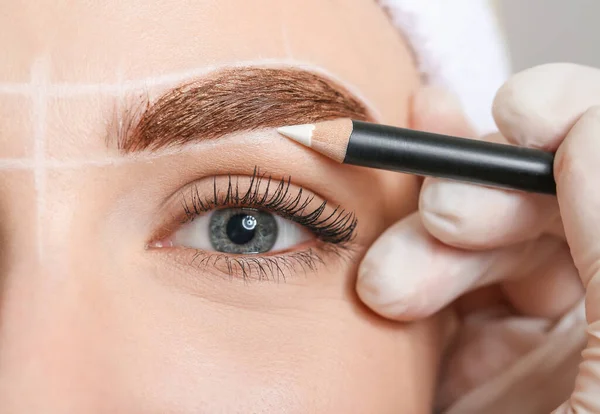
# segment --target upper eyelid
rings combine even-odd
[[[159,226],[161,230],[153,234],[151,241],[163,238],[167,233],[172,232],[195,216],[219,207],[234,206],[261,207],[296,222],[301,225],[323,228],[323,238],[334,243],[348,243],[354,239],[357,226],[356,214],[337,205],[329,206],[329,202],[312,191],[294,184],[290,178],[274,178],[260,172],[256,167],[253,176],[223,176],[207,177],[203,180],[192,182],[169,197],[162,209],[169,212],[172,220],[177,221],[170,228],[165,225]],[[269,187],[276,190],[268,198],[265,189]],[[240,180],[245,182],[240,185]],[[200,190],[201,185],[204,189]]]
[[[309,227],[314,231],[318,228],[322,230],[325,235],[320,237],[326,241],[338,244],[350,242],[353,238],[357,223],[354,213],[345,211],[341,206],[337,206],[327,214],[326,208],[328,204],[327,200],[318,201],[307,214],[306,211],[315,199],[315,195],[311,194],[303,198],[304,189],[300,186],[295,196],[290,193],[291,177],[279,179],[269,198],[269,189],[273,180],[272,177],[262,174],[255,168],[254,174],[251,176],[247,191],[240,194],[236,180],[234,193],[231,176],[228,177],[227,193],[219,199],[215,181],[213,181],[213,197],[212,204],[228,205],[227,204],[255,206],[271,209],[281,215],[302,225]],[[207,210],[205,204],[211,204],[208,199],[203,202],[196,197],[196,203],[201,203],[201,211],[195,205],[196,213]],[[260,191],[260,187],[264,179],[268,180],[263,194]]]

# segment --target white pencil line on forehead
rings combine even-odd
[[[34,88],[30,83],[0,83],[0,95],[23,95],[25,96],[33,94]]]
[[[54,158],[46,156],[42,160],[41,164],[36,162],[35,158],[0,158],[0,170],[34,170],[36,166],[43,166],[45,170],[73,169],[87,167],[116,166],[144,162],[150,162],[171,156],[176,156],[180,154],[188,154],[205,150],[222,145],[228,145],[228,141],[232,141],[239,145],[249,145],[265,146],[260,141],[268,139],[263,131],[258,130],[256,131],[247,131],[234,134],[230,136],[225,136],[218,140],[192,143],[177,147],[167,148],[151,151],[153,152],[138,152],[124,155],[92,156],[85,158],[78,157],[68,158]]]
[[[21,158],[15,158],[13,159],[9,158],[4,159],[0,159],[0,170],[33,170],[35,166],[35,163],[33,159]]]
[[[33,122],[34,156],[33,160],[34,164],[34,179],[36,196],[37,238],[37,248],[38,258],[41,262],[44,257],[44,245],[43,241],[46,206],[46,176],[45,155],[46,147],[45,143],[47,102],[47,88],[49,72],[49,60],[42,57],[32,64],[31,75],[31,85],[33,89],[33,106],[32,110]]]
[[[104,157],[47,159],[45,155],[45,125],[46,121],[45,110],[49,98],[79,96],[83,94],[108,94],[117,98],[117,112],[123,110],[128,98],[132,97],[132,92],[143,92],[158,85],[165,87],[177,85],[194,78],[227,68],[238,67],[294,68],[320,74],[337,82],[359,97],[365,105],[372,112],[374,117],[378,116],[377,112],[367,103],[353,87],[320,67],[292,60],[262,60],[240,62],[230,65],[221,65],[189,71],[168,74],[157,77],[135,80],[121,80],[114,83],[80,84],[50,83],[49,78],[49,71],[42,77],[37,68],[35,80],[28,84],[0,84],[0,93],[21,94],[29,95],[36,106],[33,112],[37,123],[35,141],[36,150],[34,159],[30,160],[25,159],[0,161],[0,169],[5,170],[13,168],[20,169],[37,168],[37,176],[38,184],[42,184],[42,172],[46,169],[75,168],[87,166],[115,165],[154,159],[189,150],[190,146],[173,149],[161,149],[151,154],[147,153],[108,156]],[[120,114],[115,114],[118,127],[121,127],[122,118]],[[209,143],[203,143],[201,147],[205,148]]]

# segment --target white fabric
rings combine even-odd
[[[467,114],[481,135],[495,130],[491,112],[491,104],[497,90],[506,79],[509,73],[509,65],[501,34],[492,8],[487,0],[379,0],[380,4],[388,11],[393,21],[407,38],[416,52],[421,71],[429,83],[444,85],[457,94],[461,101]]]

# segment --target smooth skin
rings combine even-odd
[[[545,319],[550,323],[572,307],[585,296],[588,339],[572,396],[552,393],[540,395],[537,403],[520,412],[518,400],[511,402],[511,412],[517,412],[594,413],[600,412],[600,340],[600,190],[600,70],[568,64],[555,64],[534,68],[515,75],[500,90],[495,100],[493,111],[500,133],[485,139],[556,151],[555,174],[557,185],[557,198],[493,189],[435,179],[426,179],[421,190],[419,211],[392,226],[371,247],[360,268],[357,289],[362,300],[378,313],[394,320],[411,321],[426,317],[450,305],[465,319],[467,314],[503,303],[513,308],[506,318],[515,317]],[[446,407],[508,366],[523,355],[507,347],[516,340],[483,328],[471,335],[472,343],[464,343],[456,350],[454,368],[442,382],[453,385],[451,391],[441,397]],[[448,111],[448,125],[466,134],[472,133],[467,122],[457,122],[460,107]],[[540,374],[530,380],[539,384],[554,378],[540,366]],[[502,407],[503,401],[498,401],[492,408]],[[543,344],[543,333],[537,341]]]
[[[136,94],[154,99],[173,85],[229,65],[290,65],[326,73],[361,96],[380,122],[401,126],[411,126],[411,99],[421,84],[409,47],[373,0],[356,0],[343,5],[323,0],[101,1],[3,1],[0,17],[0,243],[0,410],[2,414],[189,413],[357,413],[428,413],[431,409],[444,333],[438,316],[415,324],[395,324],[377,317],[360,302],[354,290],[358,262],[369,244],[394,222],[416,209],[419,181],[414,177],[340,166],[268,130],[237,134],[190,150],[150,159],[123,159],[107,129],[117,110],[135,102]],[[180,201],[165,202],[180,189],[196,181],[210,194],[212,176],[249,176],[256,165],[277,177],[292,176],[292,183],[356,213],[359,223],[354,249],[347,260],[328,255],[316,271],[294,272],[283,282],[244,282],[211,268],[195,266],[164,251],[145,249],[152,235],[182,210]],[[130,97],[119,92],[136,83],[142,86]]]

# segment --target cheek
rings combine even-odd
[[[102,306],[102,318],[89,329],[99,329],[93,337],[100,338],[97,346],[105,357],[97,361],[110,361],[110,366],[94,371],[107,373],[103,384],[111,384],[109,393],[123,393],[113,398],[142,412],[177,412],[182,414],[204,412],[316,413],[426,413],[432,398],[438,352],[437,326],[431,321],[408,325],[391,323],[377,318],[360,305],[354,293],[353,284],[346,284],[356,271],[348,266],[340,266],[339,270],[330,269],[283,283],[259,283],[239,285],[223,280],[215,281],[233,296],[246,297],[259,295],[264,298],[262,303],[251,301],[226,301],[223,297],[209,296],[200,291],[195,295],[154,282],[149,275],[136,283],[124,281],[110,287],[110,304]],[[100,285],[95,291],[105,291]]]
[[[432,326],[429,322],[412,325],[396,325],[372,318],[347,302],[321,298],[313,300],[310,305],[311,311],[287,309],[272,313],[257,311],[198,306],[195,318],[168,317],[154,318],[144,329],[146,344],[136,352],[136,357],[123,361],[129,372],[131,389],[144,390],[147,395],[138,397],[152,400],[151,408],[163,407],[165,412],[175,409],[174,403],[186,413],[205,412],[320,413],[392,413],[402,406],[407,414],[425,412],[430,403],[436,360]]]

